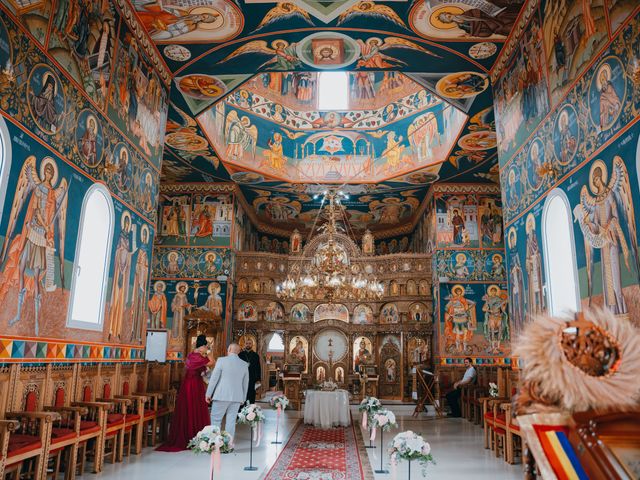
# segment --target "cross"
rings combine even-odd
[[[328,342],[328,346],[330,347],[332,346],[332,342],[333,342],[332,338],[329,338]]]

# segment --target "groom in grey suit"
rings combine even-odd
[[[211,413],[211,424],[220,427],[223,418],[226,413],[225,429],[231,436],[233,441],[237,416],[241,404],[246,401],[249,378],[248,363],[239,358],[240,346],[233,342],[228,348],[227,356],[218,358],[210,378],[206,394],[206,402],[212,404]]]

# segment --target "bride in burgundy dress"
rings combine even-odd
[[[185,450],[189,441],[203,428],[210,424],[210,416],[205,398],[206,388],[202,375],[206,368],[214,365],[213,357],[207,355],[207,340],[205,335],[199,335],[196,340],[196,349],[187,356],[185,365],[186,369],[184,377],[177,396],[175,408],[170,426],[169,435],[166,443],[157,449],[158,451],[174,452]]]

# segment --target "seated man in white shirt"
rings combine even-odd
[[[461,392],[461,386],[475,383],[476,377],[476,371],[472,364],[472,359],[469,357],[465,357],[464,363],[466,370],[462,379],[454,383],[454,389],[445,395],[448,403],[451,408],[451,417],[461,417],[461,408],[460,404]]]

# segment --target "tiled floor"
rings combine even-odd
[[[521,465],[510,466],[482,446],[482,430],[462,419],[446,419],[436,420],[432,418],[413,419],[406,408],[390,406],[398,414],[399,431],[410,429],[422,434],[430,443],[437,465],[429,467],[428,478],[436,478],[440,480],[458,479],[491,480],[522,479]],[[98,478],[102,480],[130,479],[177,480],[206,480],[210,461],[206,455],[195,455],[190,452],[169,453],[159,452],[146,448],[141,455],[128,458],[122,463],[113,465],[107,463],[101,475],[85,474],[82,479]],[[222,456],[222,470],[215,480],[260,480],[272,465],[282,449],[282,445],[271,445],[275,435],[275,411],[265,409],[266,417],[263,441],[259,448],[254,448],[253,463],[259,469],[254,472],[244,472],[243,467],[249,464],[249,429],[245,426],[238,425],[236,448],[234,453]],[[281,420],[280,435],[286,441],[302,414],[288,410]],[[374,469],[380,468],[379,438],[376,449],[368,449],[369,459]],[[397,480],[407,480],[406,465],[401,464],[398,469]],[[412,480],[421,478],[419,465],[412,465]],[[391,475],[376,475],[375,480],[391,479]],[[382,460],[389,469],[387,457]],[[385,443],[393,437],[385,435]],[[354,418],[358,417],[354,407]]]

